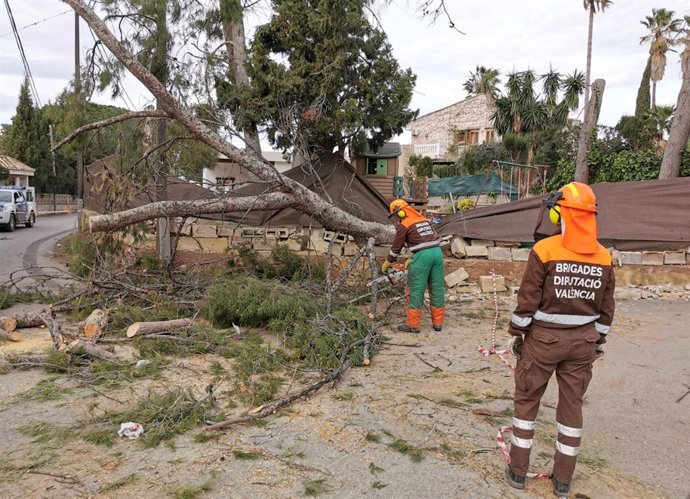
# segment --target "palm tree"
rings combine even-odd
[[[552,69],[546,75],[538,76],[532,70],[508,73],[506,85],[506,94],[497,98],[495,102],[496,110],[491,119],[498,134],[504,136],[512,134],[528,140],[527,162],[531,164],[534,153],[534,137],[548,127],[566,127],[569,113],[579,106],[579,97],[584,89],[584,74],[576,70],[573,74],[564,76]],[[540,95],[535,89],[535,84],[539,79],[543,83]]]
[[[647,35],[640,38],[640,44],[647,43],[651,44],[649,49],[651,64],[652,95],[651,100],[652,108],[656,108],[655,98],[657,82],[663,79],[666,63],[666,53],[670,47],[678,43],[673,37],[679,32],[682,21],[679,19],[674,19],[674,12],[661,7],[660,9],[652,9],[652,16],[647,16],[641,23],[651,32]]]
[[[576,163],[575,180],[580,182],[587,183],[589,178],[587,155],[591,142],[590,138],[593,129],[596,123],[590,123],[589,109],[591,72],[592,40],[594,15],[597,11],[602,12],[613,3],[611,0],[583,0],[583,6],[589,13],[587,52],[587,58],[585,76],[585,90],[583,125],[581,129]]]
[[[602,12],[614,3],[612,0],[583,0],[583,5],[585,9],[589,11],[588,37],[587,46],[587,57],[585,75],[585,114],[584,118],[586,123],[587,113],[587,103],[589,100],[590,91],[591,73],[592,40],[594,15],[597,11]]]
[[[487,68],[483,66],[476,66],[476,72],[470,72],[470,78],[464,82],[463,88],[467,91],[469,96],[480,95],[485,95],[493,100],[495,100],[499,92],[498,87],[500,84],[500,70],[493,68]]]

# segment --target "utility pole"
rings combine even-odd
[[[78,126],[82,125],[83,110],[82,105],[80,75],[80,20],[79,16],[75,11],[75,29],[74,33],[75,41],[75,95],[78,113]],[[83,153],[80,147],[78,148],[76,160],[77,182],[77,198],[83,200],[84,194],[83,190],[84,184],[84,178]]]
[[[52,124],[49,124],[49,133],[51,150],[52,162],[52,183],[53,205],[53,212],[57,212],[56,205],[56,157],[54,147],[54,141],[53,128]]]

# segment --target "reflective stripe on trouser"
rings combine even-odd
[[[431,303],[432,323],[438,326],[442,325],[445,311],[445,288],[442,251],[439,246],[414,252],[408,272],[408,282],[407,325],[414,328],[419,328],[421,321],[425,290],[428,284]]]
[[[582,429],[582,400],[591,379],[591,368],[595,355],[595,343],[599,337],[593,325],[589,325],[567,329],[548,329],[533,324],[531,334],[527,335],[523,347],[522,358],[518,360],[515,372],[515,394],[513,432],[519,443],[533,438],[533,430],[529,429],[529,423],[536,420],[541,398],[553,373],[555,372],[559,390],[556,420],[559,432],[554,460],[553,473],[557,480],[567,484],[571,482],[575,467]],[[530,448],[513,444],[510,449],[511,467],[517,475],[525,476],[529,468]]]

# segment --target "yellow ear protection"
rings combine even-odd
[[[396,215],[401,219],[406,217],[407,216],[405,211],[403,209],[396,206],[397,207],[394,207],[392,212],[389,216],[389,218],[395,215]]]
[[[560,225],[561,217],[561,213],[560,206],[557,204],[559,200],[563,198],[563,193],[559,191],[550,194],[544,201],[544,203],[549,210],[549,218],[552,223],[556,225]]]

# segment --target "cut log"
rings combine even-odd
[[[109,351],[99,347],[89,342],[79,339],[73,341],[66,347],[65,351],[77,353],[85,353],[90,356],[108,360],[111,360],[115,358],[115,354]]]
[[[17,321],[15,318],[11,317],[0,317],[0,329],[2,329],[6,331],[6,332],[10,332],[14,331],[17,327]]]
[[[184,328],[192,324],[192,319],[186,318],[181,319],[177,319],[166,321],[144,322],[138,322],[131,325],[127,330],[126,336],[130,338],[136,336],[140,336],[178,329]]]
[[[5,339],[9,341],[17,342],[21,341],[21,336],[18,332],[14,331],[6,331],[2,329],[0,329],[0,337]]]
[[[25,328],[41,327],[45,326],[45,323],[43,317],[46,313],[51,316],[53,315],[44,310],[40,313],[36,314],[24,313],[16,314],[12,317],[16,320],[16,326],[18,329]]]
[[[83,327],[84,335],[88,338],[98,338],[103,333],[108,321],[108,312],[98,308],[93,310],[83,323]]]

